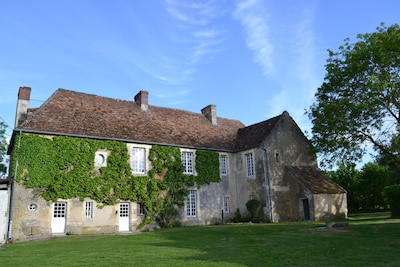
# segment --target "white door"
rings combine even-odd
[[[66,223],[66,213],[67,203],[65,202],[57,202],[53,204],[53,208],[52,227],[52,233],[65,233]]]
[[[0,190],[0,243],[5,243],[7,234],[8,216],[9,193],[8,190]]]
[[[130,230],[130,226],[129,207],[129,203],[120,203],[119,206],[119,231],[128,231]]]

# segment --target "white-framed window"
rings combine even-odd
[[[181,155],[182,157],[182,163],[184,167],[184,174],[194,174],[194,153],[192,152],[183,151]]]
[[[254,175],[254,165],[253,154],[251,153],[247,153],[245,154],[246,164],[246,173],[247,177],[253,177]]]
[[[227,155],[223,154],[221,154],[219,158],[220,162],[220,174],[224,176],[228,175],[228,168]]]
[[[144,174],[145,172],[146,161],[145,160],[146,157],[145,148],[139,147],[133,147],[132,150],[132,169],[133,173]]]
[[[223,200],[223,202],[224,208],[223,206],[224,213],[229,213],[229,197],[227,196],[225,196]]]
[[[197,206],[196,208],[197,200],[197,191],[195,190],[190,190],[187,198],[186,205],[186,216],[189,217],[196,217],[197,215]]]
[[[85,216],[87,219],[92,218],[93,218],[93,202],[85,202]]]

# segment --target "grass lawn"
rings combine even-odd
[[[348,219],[349,225],[341,228],[326,229],[324,223],[310,222],[302,222],[267,224],[236,224],[212,226],[172,228],[132,235],[100,236],[75,236],[55,237],[47,240],[23,242],[5,245],[0,251],[0,266],[400,266],[400,219],[390,219],[388,213],[352,216]]]

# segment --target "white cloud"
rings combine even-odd
[[[254,61],[262,67],[264,75],[268,77],[274,74],[274,61],[273,57],[274,47],[270,38],[270,30],[268,24],[268,19],[269,15],[266,13],[265,8],[259,0],[249,0],[238,3],[233,13],[233,17],[239,21],[243,27],[246,35],[246,42],[247,46],[254,54]]]
[[[175,24],[175,28],[170,31],[172,35],[169,37],[178,45],[183,45],[183,44],[191,46],[187,54],[181,55],[181,60],[186,62],[189,58],[190,67],[186,67],[195,71],[195,65],[204,59],[220,51],[217,47],[224,39],[223,36],[224,32],[215,25],[214,20],[224,14],[223,8],[220,1],[198,1],[193,2],[174,0],[165,0],[165,6],[166,10]]]

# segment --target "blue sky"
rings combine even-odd
[[[399,22],[400,1],[312,0],[305,1],[285,0],[214,1],[166,0],[88,0],[84,1],[24,0],[0,0],[0,118],[9,125],[8,136],[13,129],[18,88],[22,86],[32,86],[31,107],[38,107],[58,88],[66,89],[120,99],[131,100],[139,90],[149,90],[149,104],[198,112],[209,104],[216,104],[218,116],[239,120],[248,125],[259,122],[288,111],[303,131],[309,131],[311,124],[304,112],[314,101],[314,94],[322,83],[325,73],[324,65],[328,56],[327,49],[337,50],[347,36],[354,41],[358,33],[372,32],[383,22],[388,26]]]

